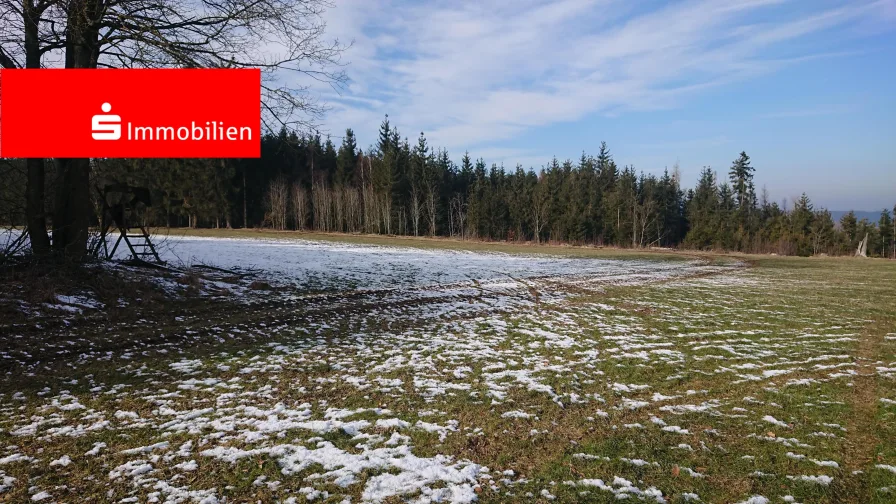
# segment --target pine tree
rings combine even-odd
[[[840,222],[843,243],[845,250],[840,251],[848,254],[855,249],[857,241],[857,219],[855,214],[853,211],[849,211],[841,217]]]
[[[794,204],[794,208],[790,215],[791,219],[791,232],[796,245],[796,254],[806,256],[812,254],[811,238],[811,228],[814,217],[814,210],[811,201],[804,192]]]
[[[832,244],[834,236],[834,222],[831,214],[827,209],[823,209],[814,213],[812,224],[810,226],[810,235],[812,240],[813,254],[816,255],[821,253],[828,249]]]
[[[491,193],[484,160],[481,158],[476,161],[473,171],[473,179],[469,205],[469,218],[470,226],[474,236],[483,239],[488,239],[493,238],[489,235],[488,228],[488,201]]]
[[[738,158],[734,162],[729,172],[729,180],[731,184],[731,188],[736,204],[736,221],[739,226],[737,233],[740,238],[736,246],[743,247],[753,232],[752,219],[755,211],[756,203],[755,187],[753,181],[753,174],[755,170],[750,164],[750,157],[742,151]]]
[[[353,132],[349,127],[346,131],[337,155],[337,170],[335,179],[336,185],[346,186],[351,184],[354,180],[354,173],[357,163],[357,143]]]
[[[711,247],[717,239],[719,205],[719,197],[715,174],[709,167],[703,167],[696,189],[689,196],[687,205],[687,215],[690,225],[690,229],[685,239],[685,243],[694,248],[703,249]]]
[[[328,185],[333,185],[337,182],[335,179],[338,168],[338,157],[336,149],[330,137],[328,135],[326,141],[322,147],[322,153],[320,161],[320,169],[323,174],[324,179],[328,181]]]
[[[388,113],[386,115],[380,127],[377,147],[381,156],[384,156],[392,150],[392,131],[390,126]]]
[[[719,188],[719,206],[718,225],[716,233],[716,244],[726,250],[732,250],[737,249],[739,244],[735,241],[736,233],[736,227],[738,222],[737,215],[738,210],[735,193],[727,183],[722,183]]]
[[[636,217],[638,201],[638,179],[634,167],[629,166],[625,166],[617,180],[615,192],[617,196],[616,221],[615,233],[616,239],[616,244],[620,246],[634,246],[636,243]]]
[[[603,192],[611,191],[615,185],[617,176],[617,168],[608,148],[606,142],[601,142],[599,153],[596,159],[597,170]]]
[[[421,132],[416,145],[412,153],[412,173],[411,177],[412,183],[422,183],[427,171],[426,164],[430,154],[430,150],[423,132]]]
[[[879,220],[878,225],[880,240],[880,253],[881,257],[887,257],[893,245],[894,236],[893,233],[893,220],[888,209],[883,209]]]

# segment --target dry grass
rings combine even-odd
[[[168,439],[173,449],[185,441],[216,443],[209,430],[162,435],[159,429],[120,426],[75,438],[14,436],[7,432],[35,416],[48,415],[48,403],[64,389],[76,395],[84,405],[108,418],[117,410],[131,411],[151,420],[160,406],[145,397],[176,389],[187,378],[213,377],[225,383],[238,378],[236,392],[248,394],[241,404],[269,408],[276,404],[348,408],[387,406],[395,419],[457,422],[458,429],[441,442],[435,433],[401,429],[418,457],[447,454],[491,467],[496,488],[483,481],[477,496],[484,502],[548,502],[541,490],[548,490],[560,502],[614,502],[614,494],[563,482],[620,476],[639,488],[658,487],[669,502],[681,502],[690,491],[706,502],[737,502],[761,494],[778,503],[788,494],[800,502],[837,503],[893,502],[880,489],[896,485],[896,476],[874,468],[875,464],[896,465],[896,410],[878,399],[896,399],[896,383],[877,369],[896,366],[896,342],[885,337],[896,330],[896,262],[749,256],[753,268],[702,277],[593,291],[572,289],[571,298],[557,305],[544,302],[543,286],[530,285],[526,291],[535,301],[525,310],[478,315],[507,323],[506,336],[468,315],[427,323],[384,316],[393,307],[371,303],[315,312],[287,302],[247,309],[223,303],[176,310],[128,336],[148,342],[128,357],[70,367],[70,362],[32,363],[0,385],[0,404],[6,416],[0,424],[0,445],[12,446],[41,462],[0,466],[18,482],[0,498],[19,503],[30,499],[29,484],[52,490],[54,498],[105,501],[134,495],[144,499],[150,490],[107,478],[110,470],[130,459],[119,451]],[[318,465],[286,478],[274,457],[259,454],[232,465],[210,457],[195,457],[200,467],[177,483],[196,489],[217,488],[232,501],[274,501],[309,484],[358,502],[366,477],[346,488],[306,477],[323,472]],[[510,386],[504,401],[491,401],[484,367],[499,361],[521,368],[544,365],[538,379],[562,397],[563,407],[542,391]],[[165,406],[179,411],[220,406],[225,389],[203,386],[185,390]],[[414,378],[470,385],[469,389],[427,398]],[[367,376],[402,380],[399,390],[355,387],[345,376]],[[460,346],[474,340],[484,342],[493,359],[432,342],[448,335]],[[321,436],[346,452],[357,453],[359,441],[340,431]],[[370,370],[396,356],[434,364],[424,369],[397,365],[375,374]],[[576,340],[577,347],[547,346],[535,329],[549,330]],[[185,359],[201,359],[201,370],[186,376],[173,372],[167,365]],[[130,385],[118,394],[91,394],[94,383]],[[304,443],[312,434],[294,428],[275,443]],[[187,331],[196,333],[165,347],[153,337]],[[161,462],[153,477],[169,481],[182,473]],[[791,479],[803,475],[832,476],[830,487]],[[107,451],[97,458],[78,457],[99,441],[109,444]],[[707,411],[668,412],[659,407],[711,404]],[[78,462],[62,470],[46,464],[65,453]],[[663,431],[653,422],[653,417],[688,430],[684,433]],[[64,412],[62,425],[85,423],[80,412]],[[649,389],[625,392],[611,388],[615,384],[649,384]],[[244,339],[215,340],[233,327],[247,333]],[[259,476],[283,483],[279,490],[253,484]],[[453,378],[449,371],[463,365],[472,369],[467,378]],[[548,247],[494,245],[526,253]],[[630,253],[568,248],[576,254]],[[792,438],[811,447],[785,446],[776,440]],[[501,483],[499,471],[513,470],[512,484]],[[526,411],[530,418],[505,418],[502,412]],[[839,462],[837,468],[817,466],[808,459]],[[680,358],[648,353],[653,349],[679,352]],[[11,400],[12,393],[30,389],[24,402]],[[114,349],[115,338],[98,338],[95,343]],[[368,431],[388,438],[393,430],[373,427]],[[627,409],[629,400],[644,400],[649,406]],[[593,361],[582,359],[582,350],[599,351]],[[762,419],[767,414],[787,423],[783,427]],[[762,376],[762,371],[783,369],[787,374]],[[412,240],[423,247],[443,240]],[[396,245],[400,239],[384,238],[378,244]],[[675,399],[652,401],[655,392]],[[52,388],[49,394],[38,395],[44,383]],[[378,419],[366,412],[352,419]],[[572,393],[589,400],[572,403]],[[258,392],[270,385],[269,398]],[[110,329],[99,324],[97,335]],[[824,431],[836,437],[813,436]]]

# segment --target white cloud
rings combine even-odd
[[[822,31],[893,12],[893,0],[794,3],[786,0],[689,0],[647,12],[634,11],[640,3],[627,0],[538,0],[402,2],[395,0],[345,0],[327,14],[329,34],[355,43],[345,57],[352,83],[342,96],[329,92],[323,97],[333,107],[324,123],[337,136],[347,126],[355,128],[364,146],[375,139],[375,132],[385,113],[412,139],[425,130],[431,145],[448,147],[453,153],[490,148],[533,128],[580,119],[592,114],[677,107],[688,97],[731,82],[751,78],[818,55],[820,51],[782,52],[784,44]],[[536,153],[518,152],[522,157],[538,157]]]

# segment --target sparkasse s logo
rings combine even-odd
[[[136,158],[260,158],[261,103],[260,98],[260,71],[256,69],[212,69],[64,70],[48,69],[44,70],[4,70],[0,82],[0,155],[7,157],[73,158],[78,157]],[[66,89],[67,97],[54,101],[46,96],[58,96],[59,88]]]
[[[103,103],[101,107],[104,114],[94,115],[92,119],[92,138],[95,140],[119,140],[121,136],[121,117],[117,115],[107,115],[111,110],[111,105],[108,103]]]

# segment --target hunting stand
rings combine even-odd
[[[151,206],[151,198],[149,189],[144,187],[134,187],[120,183],[107,184],[101,191],[97,188],[101,196],[102,214],[100,221],[100,236],[94,247],[93,254],[98,257],[102,255],[107,259],[113,258],[121,242],[125,243],[135,261],[140,262],[153,262],[157,264],[164,264],[151,241],[148,233],[140,218],[142,211]],[[119,235],[113,247],[109,249],[107,236],[114,233],[113,228],[117,230]],[[131,232],[132,229],[140,233]]]

